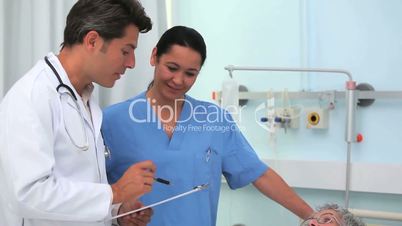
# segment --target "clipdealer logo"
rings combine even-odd
[[[158,129],[162,129],[171,131],[190,132],[199,132],[203,131],[212,132],[225,132],[233,130],[243,130],[244,128],[241,123],[243,111],[247,108],[247,105],[241,106],[228,106],[225,111],[220,107],[214,104],[202,105],[194,105],[189,101],[185,99],[180,99],[176,100],[174,106],[152,106],[156,101],[153,99],[145,99],[143,98],[132,101],[129,106],[128,113],[131,120],[136,123],[157,123]],[[296,105],[288,106],[284,111],[284,108],[268,107],[265,103],[261,103],[254,109],[254,119],[255,123],[265,130],[272,133],[275,132],[276,127],[284,126],[283,122],[289,122],[292,120],[297,120],[300,116],[304,107],[303,105]],[[186,115],[181,115],[174,126],[170,126],[169,123],[174,120],[174,109],[177,109],[178,105],[184,103],[189,108],[186,112],[191,113]],[[146,104],[146,114],[136,115],[134,114],[136,106],[142,108]],[[262,118],[266,118],[265,122],[262,122]],[[165,118],[157,116],[166,115]],[[228,123],[219,124],[222,122],[230,122]]]
[[[175,100],[174,106],[152,106],[157,101],[145,98],[133,100],[130,104],[128,109],[128,113],[131,120],[136,123],[157,123],[158,129],[170,130],[185,132],[199,132],[203,131],[210,132],[222,132],[222,133],[233,130],[239,130],[235,120],[232,118],[241,118],[241,108],[237,111],[232,110],[238,108],[231,108],[231,114],[218,106],[213,104],[203,105],[198,105],[194,106],[191,102],[185,99],[181,99]],[[174,120],[174,109],[177,109],[178,105],[184,103],[189,109],[185,110],[191,114],[182,115],[177,120],[175,126],[170,126],[169,123]],[[136,106],[143,108],[146,104],[146,114],[136,115],[134,114]],[[159,116],[166,115],[166,117],[157,117]],[[222,122],[230,122],[228,123],[221,123]]]

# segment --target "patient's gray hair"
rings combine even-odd
[[[318,207],[317,210],[317,211],[328,210],[328,209],[336,211],[342,218],[344,225],[345,226],[365,226],[367,225],[363,222],[361,220],[359,217],[355,216],[350,212],[347,209],[339,207],[337,204],[333,204],[329,203]]]

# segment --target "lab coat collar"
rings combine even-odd
[[[61,63],[58,58],[54,53],[50,52],[51,53],[48,53],[47,57],[50,63],[51,63],[58,73],[63,83],[70,87],[72,87],[71,88],[76,96],[77,97],[79,97],[80,96],[70,81],[68,77],[66,72],[61,64]],[[59,82],[54,74],[44,61],[43,62],[51,75],[53,81],[55,82],[56,86],[60,83]],[[60,89],[60,92],[67,92],[66,90],[62,89]]]

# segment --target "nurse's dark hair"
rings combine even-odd
[[[67,17],[66,26],[64,32],[64,42],[61,44],[62,48],[72,46],[83,42],[83,39],[86,34],[91,31],[96,31],[107,42],[113,39],[123,37],[125,34],[125,28],[129,25],[135,25],[141,33],[145,33],[152,29],[152,22],[145,12],[143,7],[138,0],[78,0],[71,9]]]
[[[173,45],[177,45],[190,48],[194,50],[200,54],[201,58],[201,65],[202,67],[206,59],[206,45],[202,36],[199,32],[192,28],[187,27],[183,26],[175,26],[165,31],[161,37],[156,45],[156,54],[157,60],[164,54],[169,52]],[[153,81],[149,84],[148,89],[150,89],[153,85]]]

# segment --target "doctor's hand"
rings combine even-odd
[[[145,226],[150,222],[153,211],[150,207],[139,212],[137,212],[117,219],[120,226]],[[123,203],[120,208],[118,214],[122,214],[129,211],[140,208],[144,205],[138,201],[134,200],[132,201],[128,201]]]
[[[141,162],[137,163],[130,166],[119,180],[115,183],[111,185],[113,193],[113,204],[125,202],[133,199],[137,199],[144,194],[150,192],[152,188],[152,185],[154,181],[154,175],[156,167],[152,161],[148,160]]]

